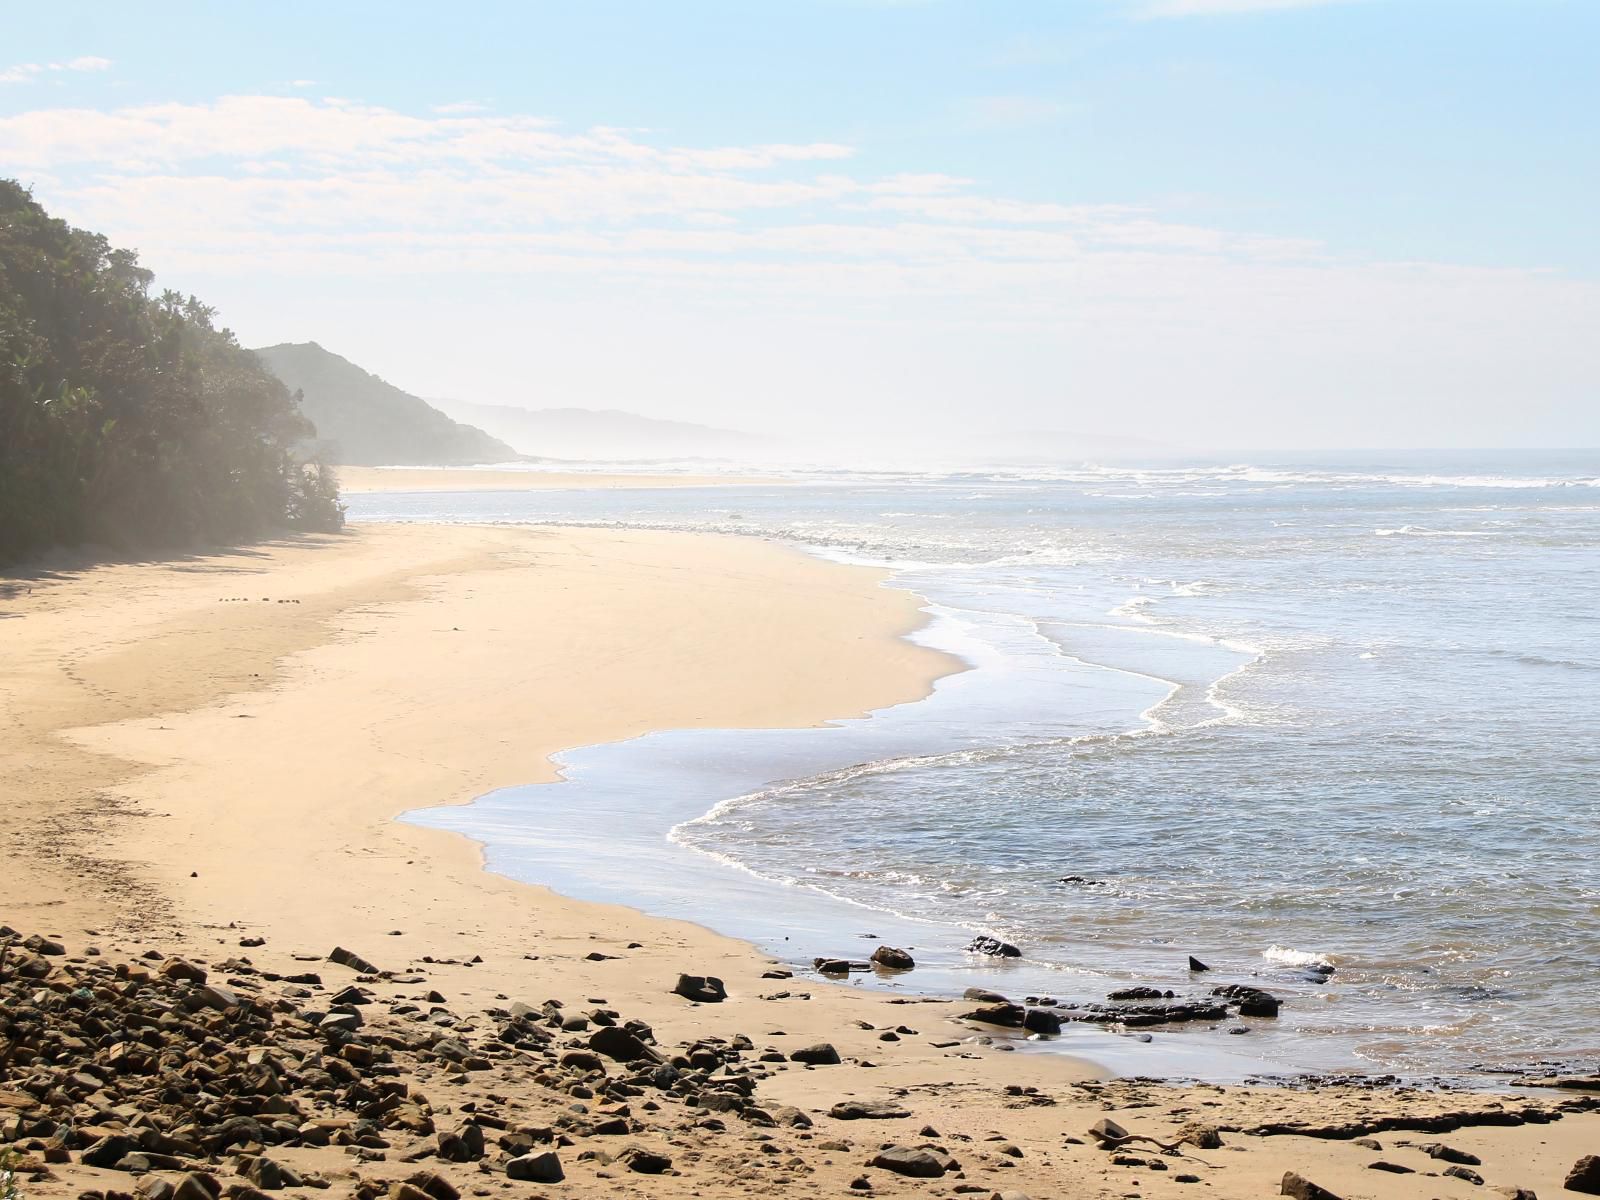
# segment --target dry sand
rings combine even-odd
[[[399,468],[343,466],[336,468],[343,493],[514,491],[558,489],[633,489],[686,488],[770,484],[784,481],[754,476],[741,476],[579,472],[538,469],[485,468],[465,469],[439,468]]]
[[[1467,1180],[1370,1171],[1379,1157],[1431,1172],[1445,1165],[1400,1142],[1433,1140],[1417,1132],[1384,1133],[1381,1155],[1348,1138],[1446,1112],[1518,1109],[1525,1100],[1341,1089],[1294,1092],[1095,1083],[1096,1071],[1064,1055],[1017,1052],[971,1039],[952,1019],[971,1004],[915,1003],[814,979],[763,980],[769,961],[751,948],[696,927],[580,902],[484,873],[476,847],[455,835],[394,823],[396,813],[551,777],[550,753],[663,728],[810,725],[914,698],[956,664],[901,638],[922,620],[913,597],[881,587],[874,571],[829,565],[753,540],[642,532],[366,525],[349,534],[176,561],[42,569],[0,580],[0,922],[126,955],[149,948],[220,962],[245,935],[266,940],[249,954],[260,968],[297,970],[293,956],[344,945],[397,970],[433,957],[428,978],[460,1008],[481,1010],[499,997],[605,1001],[652,1024],[663,1045],[740,1032],[784,1050],[828,1040],[847,1058],[844,1066],[779,1071],[759,1089],[760,1102],[824,1111],[839,1098],[899,1095],[916,1116],[904,1122],[837,1122],[819,1113],[812,1136],[782,1131],[782,1149],[807,1163],[786,1194],[841,1195],[864,1173],[878,1195],[949,1195],[957,1185],[1051,1197],[1273,1194],[1290,1168],[1345,1196],[1482,1196]],[[531,1194],[715,1196],[774,1191],[748,1128],[663,1131],[682,1174],[630,1180],[566,1158],[569,1182]],[[1600,1153],[1600,1116],[1589,1113],[1551,1123],[1462,1129],[1445,1140],[1480,1154],[1487,1182],[1552,1193],[1579,1154]],[[1225,1147],[1166,1158],[1136,1147],[1133,1166],[1078,1140],[1107,1111],[1135,1132],[1166,1140],[1189,1119],[1243,1131],[1294,1122],[1345,1138],[1225,1133]],[[917,1142],[925,1122],[968,1164],[965,1179],[910,1180],[862,1166],[880,1141]],[[73,1195],[86,1186],[127,1188],[127,1177],[73,1166],[27,1194]],[[695,1007],[668,992],[680,971],[721,976],[731,998]],[[347,1160],[333,1148],[301,1161],[338,1180]],[[464,1167],[462,1187],[507,1183]],[[918,1032],[884,1043],[878,1031],[900,1024]],[[991,1131],[1016,1145],[1020,1157],[1000,1152]]]

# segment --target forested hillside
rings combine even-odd
[[[466,465],[512,461],[519,456],[514,449],[475,427],[456,422],[421,399],[369,373],[344,358],[313,342],[272,346],[255,351],[272,372],[289,387],[301,392],[304,411],[317,427],[321,452],[330,460],[355,465]]]
[[[0,180],[0,562],[13,561],[55,545],[98,544],[124,550],[238,541],[288,526],[326,530],[343,524],[332,473],[298,455],[313,433],[294,396],[194,298],[167,291],[151,296],[152,273],[140,267],[133,251],[113,249],[104,237],[53,219],[16,182]]]

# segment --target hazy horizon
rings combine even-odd
[[[1059,431],[1094,442],[1140,437],[1184,453],[1350,448],[1556,448],[1600,443],[1600,248],[1591,211],[1600,178],[1600,86],[1589,66],[1600,37],[1600,8],[1556,1],[1442,6],[1414,0],[1114,0],[998,7],[945,0],[815,0],[777,8],[722,3],[489,6],[468,23],[418,4],[218,10],[186,2],[128,11],[71,3],[16,12],[0,79],[0,161],[53,212],[137,251],[162,286],[199,294],[249,346],[314,340],[414,394],[520,407],[612,409],[765,435],[805,430],[961,443],[974,431]]]

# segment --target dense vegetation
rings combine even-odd
[[[317,425],[320,451],[331,461],[354,465],[462,465],[512,461],[518,452],[475,427],[455,422],[420,398],[399,389],[314,342],[267,347],[256,352],[269,369],[289,387],[300,392],[305,413]]]
[[[52,218],[16,183],[0,179],[0,563],[58,545],[96,544],[125,550],[236,542],[288,526],[321,530],[338,529],[343,519],[333,474],[300,453],[315,433],[290,391],[226,330],[214,327],[212,309],[172,291],[151,296],[152,276],[129,250],[113,249],[103,237]]]

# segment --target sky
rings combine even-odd
[[[414,393],[528,407],[616,408],[746,430],[964,437],[976,431],[1054,431],[1188,448],[1600,446],[1600,3],[1590,0],[592,0],[570,3],[56,3],[9,7],[0,21],[0,175],[19,178],[51,212],[138,250],[159,286],[199,294],[247,346],[313,340]]]

